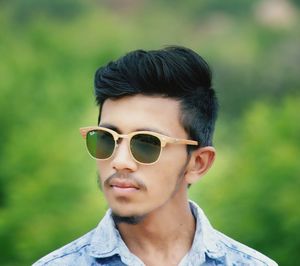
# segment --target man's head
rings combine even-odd
[[[100,105],[99,120],[100,122],[102,104],[107,99],[114,99],[137,94],[157,96],[171,98],[179,101],[181,109],[181,122],[189,137],[190,138],[198,141],[202,147],[212,145],[212,141],[218,106],[217,99],[212,88],[212,77],[210,69],[208,65],[203,58],[193,51],[183,47],[172,46],[161,50],[146,51],[138,50],[131,52],[117,60],[97,70],[95,76],[95,92],[97,104]],[[193,148],[191,145],[187,147]]]
[[[217,110],[217,102],[214,91],[211,87],[211,73],[207,64],[201,57],[191,50],[180,47],[171,47],[161,50],[147,52],[142,50],[134,51],[117,60],[97,70],[95,77],[95,89],[97,102],[100,106],[99,119],[99,126],[105,131],[101,133],[101,137],[113,136],[117,145],[112,155],[97,162],[101,180],[99,180],[106,198],[116,217],[120,218],[115,221],[128,221],[132,220],[139,221],[141,217],[145,217],[163,209],[178,208],[187,202],[187,186],[200,178],[210,167],[214,159],[215,152],[211,145]],[[171,140],[161,150],[159,158],[152,164],[146,164],[140,163],[133,149],[138,148],[139,143],[133,143],[129,141],[136,132],[149,131]],[[191,142],[197,141],[200,145],[176,145]],[[148,160],[149,155],[146,151],[145,155]]]

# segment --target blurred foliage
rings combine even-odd
[[[84,3],[79,0],[54,0],[50,1],[42,0],[29,0],[25,1],[19,0],[15,0],[14,4],[8,3],[2,3],[2,6],[8,5],[14,22],[21,24],[30,22],[35,20],[36,16],[45,16],[53,19],[64,20],[69,20],[76,17],[84,11]]]
[[[296,254],[300,246],[299,228],[300,224],[300,212],[296,205],[300,199],[299,191],[300,183],[299,175],[300,171],[300,165],[298,161],[300,154],[300,142],[299,138],[300,132],[299,113],[300,97],[293,98],[287,98],[279,105],[273,106],[262,103],[255,103],[245,116],[241,117],[236,127],[227,129],[239,139],[229,143],[225,143],[218,138],[220,148],[218,157],[215,166],[199,185],[191,188],[191,196],[206,210],[217,228],[222,228],[223,232],[248,245],[264,252],[282,265],[297,265],[297,258],[290,254]]]
[[[300,218],[297,206],[299,199],[299,131],[300,45],[298,1],[283,1],[287,4],[280,18],[263,15],[264,7],[273,1],[215,1],[145,1],[130,0],[74,1],[17,0],[13,1],[0,1],[0,74],[0,120],[1,124],[0,165],[0,266],[28,265],[43,255],[67,243],[96,226],[107,206],[96,185],[96,166],[86,153],[84,143],[79,134],[78,127],[96,123],[97,111],[93,96],[93,74],[97,67],[131,50],[139,48],[154,49],[170,44],[184,45],[196,50],[210,62],[215,75],[214,86],[218,92],[221,106],[215,141],[219,156],[215,166],[203,181],[191,188],[191,197],[202,206],[218,229],[274,258],[282,265],[297,265],[296,254],[300,247],[299,239]],[[266,10],[272,10],[277,0]]]

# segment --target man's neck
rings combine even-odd
[[[187,200],[184,202],[180,202],[172,201],[149,214],[139,224],[133,225],[122,223],[118,224],[118,229],[125,243],[131,252],[141,258],[146,265],[152,265],[153,259],[157,266],[159,261],[160,261],[166,265],[177,265],[184,256],[191,249],[195,231],[195,221],[188,202]]]

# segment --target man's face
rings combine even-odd
[[[154,165],[145,165],[137,163],[131,156],[128,146],[127,139],[121,139],[119,144],[113,156],[107,160],[98,160],[97,164],[100,175],[100,180],[102,188],[109,205],[113,212],[120,216],[144,216],[169,204],[176,204],[176,201],[183,200],[186,195],[186,184],[183,177],[188,157],[185,145],[167,144],[163,149],[159,160]],[[179,121],[180,107],[179,102],[175,100],[167,98],[136,95],[113,100],[108,99],[103,104],[100,122],[100,126],[110,128],[121,134],[127,134],[136,131],[145,130],[157,132],[172,137],[187,139],[187,135]]]

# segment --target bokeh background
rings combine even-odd
[[[215,144],[218,154],[215,166],[198,184],[191,187],[189,196],[201,205],[216,228],[236,239],[266,254],[282,265],[292,266],[299,265],[300,235],[299,145],[300,127],[300,53],[299,0],[233,0],[221,1],[185,0],[99,0],[95,1],[73,0],[22,0],[6,1],[0,0],[0,236],[0,265],[10,266],[29,265],[40,257],[80,236],[96,226],[108,207],[97,187],[95,163],[88,155],[78,129],[82,126],[97,124],[97,110],[93,94],[93,76],[97,67],[134,49],[155,49],[174,44],[187,46],[199,52],[211,65],[214,73],[214,84],[220,100],[220,114],[216,129]]]

